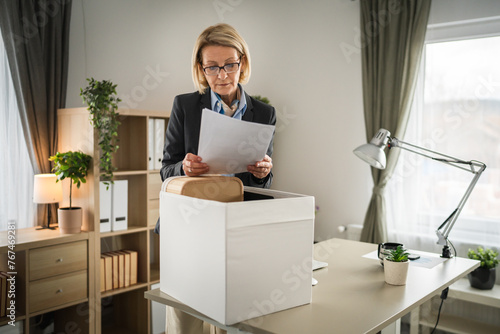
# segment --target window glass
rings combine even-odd
[[[463,245],[461,255],[470,246],[482,245],[500,247],[500,68],[498,61],[500,54],[500,36],[426,44],[421,72],[407,132],[404,141],[464,160],[480,160],[488,166],[473,191],[449,236],[450,241]],[[435,231],[455,209],[464,195],[473,177],[472,173],[401,150],[400,160],[394,175],[388,186],[388,227],[393,238],[404,238],[419,247],[431,240],[436,243]]]

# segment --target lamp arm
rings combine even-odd
[[[478,170],[474,169],[477,168],[485,170],[486,166],[484,163],[477,161],[466,161],[438,152],[422,147],[405,142],[400,140],[396,138],[390,138],[389,140],[388,147],[391,148],[396,147],[428,158],[433,160],[438,161],[475,174]],[[418,151],[411,149],[405,146],[409,146],[416,149],[421,150]],[[434,156],[424,153],[425,152],[431,153],[437,156]],[[470,168],[463,167],[463,165],[469,165]]]
[[[483,168],[479,169],[475,174],[464,195],[460,201],[456,209],[452,215],[451,219],[446,223],[438,228],[436,232],[439,239],[437,244],[443,245],[447,245],[446,241],[450,232],[453,227],[465,204],[473,190],[486,166],[483,163]],[[441,228],[443,229],[441,233]]]
[[[433,160],[441,162],[472,173],[475,174],[465,193],[457,207],[449,217],[439,227],[436,232],[438,239],[437,244],[447,247],[448,243],[448,236],[454,225],[464,206],[482,173],[486,168],[486,164],[479,161],[466,161],[434,151],[408,143],[401,141],[396,138],[390,138],[388,145],[389,148],[395,147],[406,150]],[[468,164],[469,168],[463,167]],[[427,153],[435,155],[433,156]],[[407,146],[412,148],[405,147]]]

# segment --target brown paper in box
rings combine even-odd
[[[243,201],[244,191],[243,185],[240,179],[236,177],[216,176],[210,176],[190,177],[185,176],[181,177],[173,177],[167,180],[163,183],[162,190],[171,193],[207,200],[212,200],[222,202],[232,202]]]

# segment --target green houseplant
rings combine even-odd
[[[479,247],[475,250],[471,249],[468,250],[468,258],[481,261],[480,267],[476,269],[472,272],[468,274],[468,278],[471,286],[478,289],[485,290],[492,289],[495,283],[496,279],[496,268],[499,263],[498,256],[499,253],[494,251],[491,249],[484,249],[483,247]]]
[[[409,264],[408,256],[409,254],[402,246],[398,245],[396,249],[392,249],[388,251],[388,255],[384,259],[384,275],[386,283],[393,285],[405,285],[406,283],[407,276]]]
[[[86,179],[90,165],[91,156],[79,151],[75,152],[70,151],[62,153],[58,152],[48,159],[54,163],[53,171],[57,177],[56,183],[67,178],[70,179],[69,202],[69,207],[59,208],[58,213],[59,226],[61,233],[79,233],[81,229],[82,219],[82,211],[81,207],[73,207],[72,202],[72,191],[73,184],[76,184],[77,188],[80,188],[81,183],[86,183]]]
[[[88,109],[90,113],[90,119],[91,123],[98,132],[98,142],[100,149],[100,160],[101,178],[109,186],[110,181],[112,184],[113,172],[117,169],[113,166],[112,157],[119,147],[117,144],[118,128],[120,124],[116,111],[118,107],[117,105],[121,100],[116,95],[116,89],[117,85],[108,80],[96,81],[93,77],[88,80],[88,85],[85,89],[81,88],[81,95],[84,102],[88,105]]]

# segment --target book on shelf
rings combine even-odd
[[[122,251],[120,251],[118,252],[124,256],[124,287],[126,287],[130,286],[130,254],[126,252]]]
[[[105,254],[101,254],[101,259],[103,259],[104,263],[104,291],[112,290],[113,288],[113,260],[112,256],[109,255],[104,253]],[[101,291],[103,291],[102,288],[101,286]],[[102,274],[101,272],[101,278],[102,276],[103,272]]]
[[[117,251],[110,251],[101,254],[101,261],[104,261],[104,270],[101,265],[101,281],[104,280],[105,291],[101,287],[101,292],[119,288],[129,287],[131,285],[137,284],[138,271],[138,252],[133,250],[121,250]]]
[[[125,287],[125,263],[124,254],[119,251],[113,251],[108,253],[113,256],[114,260],[116,256],[117,265],[118,267],[117,272],[118,288],[122,288]]]
[[[111,274],[112,280],[111,289],[115,289],[119,287],[119,262],[118,255],[111,252],[104,253],[112,258],[112,262],[111,260],[112,268],[112,276]]]
[[[101,255],[100,260],[100,292],[102,292],[106,291],[105,278],[105,259],[103,255]]]
[[[130,285],[137,284],[138,268],[138,255],[137,251],[131,250],[125,250],[123,251],[130,254]]]

